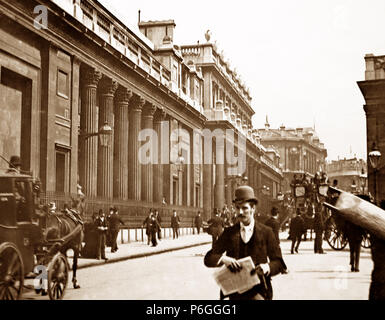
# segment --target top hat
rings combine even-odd
[[[12,167],[21,166],[21,164],[20,157],[18,156],[11,156],[10,161],[10,166]]]
[[[235,199],[232,201],[235,203],[245,202],[247,201],[254,202],[256,205],[258,202],[257,198],[255,198],[254,191],[250,186],[239,186],[235,191]]]

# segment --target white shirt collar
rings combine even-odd
[[[253,234],[255,222],[254,218],[251,218],[251,221],[249,225],[247,226],[240,222],[240,227],[241,237],[244,243],[248,243],[251,238],[252,234]]]

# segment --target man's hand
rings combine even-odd
[[[260,264],[253,270],[249,273],[252,275],[256,273],[261,276],[264,275],[268,275],[270,272],[270,268],[268,263],[264,263],[266,264]]]
[[[242,268],[242,267],[237,260],[231,257],[226,256],[222,256],[221,258],[221,262],[227,266],[231,272],[237,272],[241,270]]]

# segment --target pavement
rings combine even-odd
[[[103,265],[107,263],[113,263],[131,259],[139,258],[171,251],[183,249],[196,246],[204,245],[212,242],[212,237],[206,233],[202,233],[198,234],[190,234],[180,235],[176,240],[171,237],[164,238],[158,241],[158,245],[154,247],[146,244],[147,242],[136,241],[122,244],[118,242],[118,251],[111,254],[111,248],[107,248],[105,249],[107,261],[103,259],[101,260],[85,258],[79,258],[78,263],[78,269],[86,268],[94,266]],[[72,255],[69,251],[69,256],[68,260],[72,268]]]
[[[139,258],[187,248],[197,246],[208,244],[212,242],[212,237],[206,233],[202,232],[199,234],[186,234],[180,235],[176,240],[171,237],[162,238],[156,247],[147,244],[147,242],[137,241],[128,242],[124,243],[120,243],[120,236],[118,236],[118,251],[111,254],[111,248],[106,247],[106,255],[107,261],[80,257],[78,261],[78,269],[101,265],[108,263],[113,263],[131,259]],[[288,238],[288,232],[281,232],[279,236],[282,242]],[[69,251],[68,260],[72,268],[72,258],[73,254]]]

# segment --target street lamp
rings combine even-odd
[[[185,158],[180,154],[177,159],[176,162],[177,167],[178,171],[183,171],[183,165],[185,161]]]
[[[262,193],[267,196],[268,194],[269,196],[270,188],[268,186],[264,185],[263,186],[261,189]]]
[[[370,161],[370,163],[374,170],[374,202],[377,206],[377,170],[379,162],[381,156],[381,152],[377,149],[375,142],[374,142],[372,146],[372,150],[370,151],[368,156]]]
[[[80,132],[79,137],[85,140],[93,136],[99,136],[100,145],[104,147],[110,146],[112,134],[113,133],[113,129],[109,126],[107,122],[105,122],[103,126],[100,128],[98,132],[94,133],[81,133]]]

